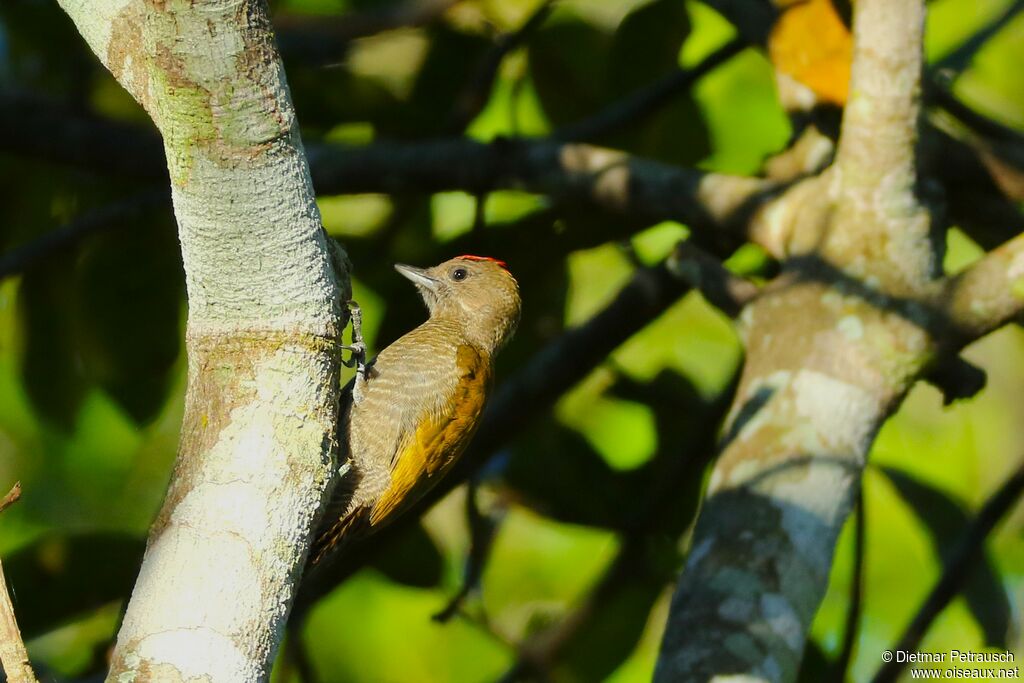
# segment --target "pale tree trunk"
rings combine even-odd
[[[1022,300],[1011,293],[1024,277],[1024,240],[1017,238],[991,254],[961,277],[941,280],[929,213],[917,198],[916,151],[925,0],[859,0],[855,5],[853,74],[835,161],[822,173],[801,183],[762,210],[750,235],[786,264],[784,273],[742,313],[740,323],[748,357],[684,570],[675,594],[655,678],[660,681],[790,681],[796,678],[809,627],[826,590],[837,536],[852,507],[868,451],[879,429],[918,378],[940,358],[1019,313]]]
[[[179,454],[167,498],[151,532],[145,558],[117,640],[110,676],[111,680],[204,680],[232,682],[266,680],[283,630],[314,517],[331,475],[339,390],[337,348],[348,287],[348,272],[337,272],[321,224],[289,94],[263,2],[257,0],[227,1],[59,0],[91,47],[122,85],[146,108],[163,136],[187,280],[189,378]]]

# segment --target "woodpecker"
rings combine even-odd
[[[427,270],[398,263],[396,270],[415,284],[429,311],[428,320],[384,349],[373,361],[364,364],[358,356],[365,347],[355,333],[353,347],[358,365],[356,376],[344,391],[340,424],[340,468],[333,498],[310,553],[314,565],[333,549],[354,538],[367,535],[387,525],[438,482],[463,453],[476,430],[492,384],[494,358],[514,333],[520,314],[521,304],[517,282],[501,260],[464,254]]]

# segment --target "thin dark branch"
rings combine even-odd
[[[689,69],[679,69],[601,110],[588,118],[562,127],[555,131],[552,137],[557,140],[574,141],[594,140],[619,130],[627,125],[636,123],[670,102],[677,95],[690,89],[697,81],[741,52],[749,45],[743,38],[734,38],[707,56],[699,65]]]
[[[136,217],[148,210],[170,204],[168,190],[164,188],[147,191],[87,212],[68,223],[0,256],[0,280],[24,272],[54,253],[72,248],[89,235],[120,225],[124,225],[126,220]]]
[[[700,232],[727,232],[737,229],[746,215],[777,190],[776,183],[762,179],[712,174],[635,157],[621,152],[583,144],[553,142],[549,140],[498,139],[489,144],[460,139],[414,143],[377,143],[366,147],[310,146],[307,151],[317,192],[329,194],[368,192],[435,192],[459,190],[477,194],[497,189],[515,189],[547,195],[561,203],[595,207],[639,221],[677,220]],[[705,189],[714,183],[713,194]]]
[[[446,128],[450,134],[458,134],[464,131],[466,127],[480,112],[487,103],[501,65],[507,55],[522,45],[546,20],[550,14],[556,0],[544,0],[524,23],[520,28],[499,38],[492,49],[488,51],[481,63],[474,78],[456,99],[454,108]]]
[[[363,147],[309,144],[306,149],[315,188],[321,194],[380,193],[428,193],[456,190],[477,194],[498,189],[515,189],[547,195],[560,202],[594,207],[640,221],[679,220],[699,232],[736,231],[750,213],[777,190],[777,183],[762,179],[710,173],[665,164],[605,148],[546,140],[498,139],[489,144],[460,138],[414,143],[381,142]],[[166,180],[166,168],[158,137],[147,129],[99,120],[41,100],[0,91],[0,127],[8,133],[0,138],[0,149],[72,164],[94,172]]]
[[[994,155],[1018,170],[1024,169],[1024,134],[979,112],[964,102],[952,92],[951,85],[958,75],[969,66],[976,53],[1024,9],[1024,0],[1017,0],[947,55],[930,66],[925,84],[925,94],[928,101],[955,119],[971,133],[968,137],[975,136],[980,139],[966,140],[979,153],[983,162],[987,162],[986,154]],[[986,163],[993,176],[999,171]],[[943,129],[943,121],[935,120],[936,125]],[[1010,197],[1016,200],[1022,199],[1019,195]]]
[[[676,276],[681,278],[700,291],[709,302],[730,317],[735,317],[759,294],[760,288],[754,283],[729,271],[721,262],[710,254],[688,242],[681,242],[667,261],[667,266]]]
[[[930,101],[945,110],[966,126],[978,134],[995,142],[1003,142],[1021,144],[1023,135],[1017,131],[978,112],[955,96],[947,85],[933,81],[928,84],[927,94]]]
[[[409,0],[400,3],[334,16],[312,15],[282,15],[274,18],[275,32],[278,44],[286,63],[297,62],[312,66],[327,65],[337,62],[343,57],[352,41],[396,29],[418,27],[432,22],[461,0]]]
[[[964,126],[984,143],[985,151],[990,152],[1019,169],[1024,169],[1024,134],[977,111],[955,96],[947,86],[933,80],[928,83],[927,94],[929,101],[945,111]]]
[[[916,651],[923,637],[934,620],[956,596],[970,576],[971,571],[984,552],[985,542],[998,523],[1014,506],[1024,491],[1024,461],[1009,478],[984,504],[969,526],[964,530],[950,554],[941,576],[896,645],[890,651],[894,653]],[[890,683],[896,680],[904,665],[896,656],[891,661],[880,668],[873,679],[873,683]]]
[[[779,10],[771,0],[706,0],[705,3],[732,23],[740,35],[751,45],[764,45],[777,18]]]
[[[959,226],[986,250],[993,249],[1024,230],[1024,215],[1009,197],[1005,184],[991,166],[990,159],[973,144],[959,139],[936,125],[926,125],[922,127],[920,167],[924,176],[939,183],[943,189],[945,206],[951,223]]]
[[[519,657],[499,680],[508,683],[525,680],[538,676],[542,677],[557,664],[557,659],[598,610],[604,602],[613,598],[624,587],[637,578],[638,569],[644,555],[644,549],[638,539],[625,539],[624,543],[595,586],[572,612],[556,623],[533,636],[519,647]]]
[[[1016,1],[953,50],[932,64],[931,69],[937,71],[948,71],[956,74],[965,70],[970,64],[978,51],[1024,9],[1024,0],[1016,0]]]
[[[847,675],[859,634],[864,595],[864,563],[866,527],[865,499],[862,480],[861,486],[858,487],[854,511],[854,548],[849,600],[844,629],[842,646],[834,665],[835,674],[832,679],[839,682],[847,680]]]
[[[475,478],[470,480],[466,496],[466,513],[467,523],[470,533],[470,548],[465,564],[464,576],[460,588],[443,609],[433,616],[433,620],[442,623],[447,622],[460,611],[467,597],[478,588],[488,559],[500,521],[481,511],[478,500],[479,484]]]
[[[509,683],[526,679],[532,675],[543,675],[555,666],[557,659],[571,641],[590,620],[603,601],[617,593],[620,588],[636,577],[638,567],[644,554],[642,546],[637,539],[627,539],[595,586],[578,606],[563,619],[533,636],[520,647],[520,655],[501,680]]]
[[[71,165],[97,174],[121,176],[139,181],[153,181],[169,185],[162,142],[154,129],[107,119],[82,112],[61,102],[39,95],[0,88],[0,128],[5,132],[0,138],[0,150],[53,162]]]
[[[608,565],[600,579],[570,614],[551,626],[535,634],[519,648],[519,656],[501,680],[510,682],[521,680],[554,668],[559,657],[604,605],[616,599],[627,586],[663,579],[667,585],[671,579],[671,572],[662,577],[652,576],[644,564],[647,553],[645,534],[665,534],[664,520],[672,515],[679,502],[679,486],[686,481],[698,481],[715,454],[718,428],[734,398],[740,375],[738,366],[729,384],[707,408],[703,422],[706,426],[695,441],[687,444],[686,451],[664,459],[662,466],[643,497],[638,502],[637,524],[621,536],[621,546],[615,557]]]

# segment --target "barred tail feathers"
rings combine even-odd
[[[360,506],[339,519],[324,531],[319,533],[312,545],[309,556],[311,565],[318,565],[328,554],[332,554],[345,546],[347,542],[363,535],[369,529],[369,519],[370,507]]]

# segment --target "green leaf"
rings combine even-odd
[[[0,26],[3,30],[4,63],[0,62],[0,76],[11,78],[5,87],[15,84],[22,88],[30,88],[36,93],[50,91],[63,94],[68,89],[82,94],[82,89],[96,72],[97,63],[76,31],[74,26],[55,3],[26,0],[5,0],[0,6]]]
[[[288,84],[293,96],[296,112],[303,128],[304,138],[311,132],[323,134],[341,123],[350,122],[367,122],[374,123],[393,107],[398,106],[398,100],[381,84],[372,79],[354,74],[342,68],[314,68],[300,65],[288,69]]]
[[[15,601],[20,627],[26,639],[48,632],[108,603],[128,598],[140,564],[145,545],[141,539],[123,535],[86,534],[68,537],[45,538],[3,559],[4,570]]]
[[[600,29],[567,12],[558,12],[536,32],[528,43],[530,71],[543,111],[555,126],[574,121],[594,112],[607,101],[608,92],[606,77],[611,37]]]
[[[928,529],[933,547],[944,564],[949,560],[948,555],[968,525],[970,520],[962,505],[940,490],[896,468],[882,466],[881,471],[885,474],[907,504]],[[1006,649],[1012,611],[1011,605],[990,557],[987,551],[972,571],[963,589],[963,594],[974,617],[983,630],[987,645]]]
[[[641,548],[630,548],[623,551],[628,554],[601,583],[594,593],[587,618],[569,641],[560,660],[562,664],[557,670],[557,680],[586,682],[605,680],[633,651],[640,640],[650,616],[650,610],[674,573],[648,563],[646,554]]]
[[[439,591],[419,589],[396,585],[373,572],[360,572],[344,583],[318,604],[309,617],[303,635],[316,681],[324,683],[350,683],[358,681],[434,681],[440,682],[495,681],[509,664],[510,653],[476,626],[458,618],[441,627],[430,617],[443,603],[445,598]]]
[[[406,525],[402,533],[382,548],[380,553],[375,556],[372,566],[396,583],[418,588],[431,588],[439,585],[443,576],[444,562],[441,553],[431,538],[420,524]]]
[[[546,516],[562,522],[616,529],[621,529],[630,522],[629,512],[635,508],[635,501],[642,498],[646,477],[631,473],[616,473],[582,436],[550,419],[534,428],[515,448],[504,477],[505,482],[525,498],[526,503]]]
[[[616,31],[612,42],[608,67],[610,93],[620,97],[677,69],[680,50],[691,29],[686,3],[679,0],[654,0],[634,9],[625,17]]]
[[[561,13],[537,33],[530,43],[531,72],[544,111],[555,125],[578,121],[624,98],[678,69],[678,56],[691,28],[685,3],[678,0],[656,0],[639,6],[625,17],[612,37],[568,13]],[[709,153],[710,147],[707,129],[694,99],[688,92],[682,92],[641,119],[599,138],[598,142],[636,154],[672,163],[693,164]]]
[[[608,137],[600,142],[619,148],[636,155],[672,164],[692,166],[709,154],[711,149],[708,131],[699,107],[689,94],[680,94],[675,99],[629,130]]]
[[[184,276],[174,223],[169,216],[150,214],[118,229],[105,232],[89,242],[79,258],[76,287],[78,347],[84,374],[97,382],[140,424],[153,418],[164,404],[171,380],[170,372],[180,353],[181,329],[180,319],[184,298]]]
[[[65,256],[53,258],[24,275],[18,293],[18,304],[23,340],[20,367],[25,387],[32,404],[44,417],[61,429],[70,430],[81,402],[90,385],[79,371],[79,357],[74,331],[73,319],[75,283],[71,257]]]
[[[504,479],[531,506],[546,515],[560,521],[626,531],[641,530],[675,538],[692,522],[698,507],[703,484],[703,473],[713,452],[718,418],[714,405],[703,401],[689,382],[676,373],[665,371],[646,384],[620,377],[610,390],[611,395],[651,407],[657,425],[658,447],[653,457],[641,467],[625,472],[614,471],[582,436],[550,420],[538,425],[515,444]]]
[[[833,664],[819,644],[814,639],[807,639],[797,677],[797,683],[818,683],[822,681],[830,680],[836,675],[832,668]]]
[[[388,134],[399,136],[420,137],[440,134],[446,131],[458,97],[477,75],[482,58],[492,44],[479,35],[461,32],[443,24],[429,29],[430,47],[417,76],[407,103],[394,109],[384,130]]]

